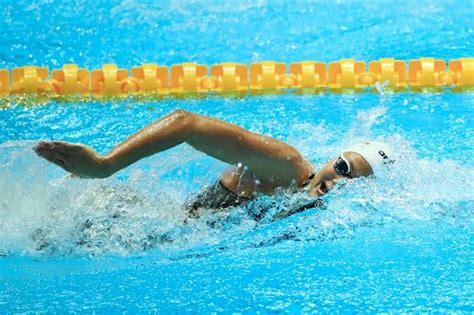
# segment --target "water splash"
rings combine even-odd
[[[349,237],[360,227],[384,225],[405,220],[434,220],[447,216],[455,220],[466,217],[464,212],[454,205],[461,203],[472,204],[473,183],[469,180],[474,176],[474,169],[459,165],[456,161],[417,159],[416,153],[402,136],[396,135],[382,139],[398,149],[397,163],[393,165],[391,172],[387,178],[360,178],[338,186],[325,197],[325,206],[276,221],[272,219],[293,206],[306,202],[308,197],[304,193],[295,194],[283,192],[271,197],[264,196],[245,207],[237,207],[224,212],[205,216],[186,225],[182,225],[185,215],[182,209],[181,196],[170,193],[159,193],[137,184],[151,176],[145,172],[136,172],[124,182],[115,178],[104,181],[91,181],[65,178],[59,169],[36,158],[30,150],[32,142],[9,142],[0,146],[0,156],[3,161],[0,185],[3,197],[0,206],[0,214],[3,219],[0,223],[0,253],[23,253],[31,255],[96,255],[111,254],[128,255],[155,248],[163,251],[199,249],[205,252],[211,250],[266,246],[285,240],[325,241],[337,238]],[[267,217],[259,223],[253,221],[248,212],[257,208],[265,209]],[[332,145],[333,152],[339,145]]]
[[[388,86],[390,82],[389,80],[386,80],[382,83],[381,83],[377,81],[375,84],[376,89],[378,93],[382,96],[384,95],[384,88]]]
[[[434,154],[438,146],[446,145],[446,140],[469,134],[469,119],[462,123],[465,128],[454,128],[447,137],[423,145],[422,153],[417,145],[428,138],[418,134],[413,138],[394,117],[404,106],[396,107],[407,97],[387,94],[383,102],[372,95],[361,97],[356,95],[300,98],[284,96],[222,102],[217,100],[189,101],[186,109],[231,121],[251,130],[272,135],[292,144],[317,167],[351,144],[368,139],[387,142],[397,149],[398,161],[387,178],[358,179],[339,186],[324,197],[326,206],[276,221],[271,220],[294,206],[307,201],[304,194],[281,193],[271,197],[263,197],[244,207],[238,207],[222,213],[209,215],[183,226],[185,215],[182,205],[186,198],[214,180],[225,166],[188,147],[180,147],[140,162],[108,180],[82,180],[66,178],[62,170],[37,158],[31,150],[32,142],[26,141],[3,142],[0,147],[0,252],[33,255],[130,255],[158,250],[162,253],[190,251],[207,254],[226,249],[268,246],[285,240],[322,241],[350,237],[364,226],[375,228],[396,222],[415,220],[440,221],[447,219],[457,225],[465,216],[465,209],[472,209],[472,184],[468,179],[473,176],[467,154],[457,162],[440,156],[460,147],[451,147]],[[65,107],[53,104],[33,109],[12,108],[0,113],[7,123],[3,139],[69,136],[63,140],[89,143],[100,150],[108,149],[115,141],[137,130],[140,126],[176,107],[176,102],[162,102],[150,112],[144,112],[142,104],[126,103],[127,112],[121,103],[108,105],[72,104]],[[411,96],[411,101],[437,105],[441,100],[425,96]],[[259,224],[248,213],[262,208],[269,214]],[[36,128],[39,126],[61,126],[62,130]],[[107,117],[98,124],[97,117]],[[129,123],[130,117],[136,118],[133,124]],[[202,109],[213,107],[209,112]]]

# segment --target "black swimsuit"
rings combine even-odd
[[[185,207],[189,218],[199,218],[203,210],[216,210],[223,209],[234,206],[243,206],[254,198],[240,196],[223,185],[220,180],[208,187],[191,200],[185,204]],[[295,209],[285,212],[285,216],[289,216],[304,211],[308,209],[322,206],[322,199],[317,199]],[[263,211],[258,213],[249,213],[256,221],[259,221],[267,214]],[[315,174],[311,174],[301,187],[307,186]]]
[[[240,196],[230,190],[222,184],[220,180],[208,187],[203,191],[198,194],[192,201],[186,203],[185,207],[187,211],[190,218],[196,218],[200,216],[203,209],[222,209],[227,208],[233,206],[242,205],[248,202],[251,198]]]

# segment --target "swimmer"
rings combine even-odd
[[[310,196],[318,198],[326,194],[340,181],[375,174],[386,164],[392,161],[392,151],[387,144],[376,142],[363,142],[350,147],[328,162],[317,172],[312,164],[308,161],[292,146],[270,137],[251,132],[231,123],[179,109],[147,126],[131,136],[102,156],[86,145],[55,141],[41,141],[33,149],[41,157],[57,165],[76,176],[86,178],[106,178],[136,162],[143,158],[153,155],[184,143],[212,157],[232,166],[222,173],[217,181],[198,195],[186,205],[190,217],[198,217],[202,209],[221,209],[245,203],[259,194],[273,194],[277,188],[294,188],[306,191]],[[310,207],[310,205],[292,212],[300,212]]]

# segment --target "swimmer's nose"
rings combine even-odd
[[[331,180],[324,181],[319,184],[317,189],[320,196],[327,194],[337,183],[345,179],[342,177],[339,178],[339,177]]]

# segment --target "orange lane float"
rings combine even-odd
[[[159,94],[164,95],[169,93],[168,85],[169,85],[168,75],[168,71],[167,67],[163,66],[159,66],[155,64],[144,64],[141,66],[132,68],[131,73],[132,78],[135,79],[139,87],[138,91],[142,93],[155,93]]]
[[[474,86],[474,58],[462,58],[457,60],[453,60],[449,62],[449,71],[452,75],[454,77],[453,82],[457,87],[461,88],[469,88]]]
[[[262,62],[250,64],[249,89],[252,91],[266,91],[277,90],[290,87],[292,86],[292,79],[286,75],[286,65],[283,63],[271,61],[264,61]]]
[[[124,94],[136,92],[139,90],[139,83],[133,78],[129,78],[127,69],[119,69],[115,64],[105,64],[102,68],[93,70],[91,74],[90,86],[90,90],[93,95],[100,96],[123,96]]]
[[[432,88],[441,87],[447,84],[448,81],[446,75],[446,61],[433,58],[422,58],[417,60],[411,60],[409,63],[408,78],[408,82],[411,88],[415,90],[423,88]]]
[[[79,69],[78,65],[72,64],[65,64],[62,69],[53,70],[52,73],[51,85],[54,92],[60,95],[81,94],[83,95],[89,93],[89,71],[85,69]]]
[[[210,69],[212,78],[213,76],[216,80],[216,84],[212,91],[217,92],[229,92],[227,93],[247,91],[247,67],[245,64],[231,63],[223,63],[221,64],[212,65]]]
[[[11,77],[12,83],[10,89],[10,94],[41,94],[50,91],[50,84],[47,80],[48,76],[48,69],[44,67],[28,66],[17,68],[12,69]]]
[[[193,93],[206,92],[209,90],[208,81],[206,80],[206,76],[208,71],[207,66],[194,63],[182,63],[184,64],[174,65],[171,67],[170,88],[171,92],[175,94],[186,93]]]
[[[343,89],[354,89],[356,90],[364,88],[368,84],[362,79],[365,72],[365,63],[362,61],[356,61],[352,59],[344,59],[339,61],[335,62],[329,64],[328,73],[328,86],[330,90],[335,91],[339,91]]]
[[[384,83],[384,82],[388,81],[389,83],[387,87],[390,89],[398,90],[406,88],[407,85],[406,80],[406,67],[405,62],[391,58],[383,58],[377,61],[373,61],[369,63],[369,73],[373,75],[376,82]]]
[[[309,91],[317,89],[317,90],[321,90],[326,88],[327,84],[327,75],[326,64],[322,62],[306,61],[302,61],[304,62],[292,63],[290,66],[290,73],[294,76],[295,80],[294,87],[298,89],[306,89]]]
[[[7,95],[9,91],[9,79],[10,81],[9,75],[9,71],[5,69],[0,69],[0,95]]]
[[[173,65],[169,68],[163,65],[145,64],[128,69],[123,69],[114,64],[105,64],[101,68],[90,71],[73,64],[66,64],[60,69],[54,69],[49,78],[49,71],[46,67],[28,66],[11,69],[0,69],[0,95],[23,94],[40,94],[47,97],[74,95],[85,96],[108,96],[151,95],[162,96],[170,94],[177,96],[189,96],[198,94],[217,93],[225,94],[240,93],[279,93],[283,91],[294,91],[298,93],[319,93],[327,91],[338,93],[368,91],[376,87],[377,83],[384,84],[386,89],[395,92],[411,90],[416,91],[426,91],[450,88],[455,92],[471,92],[474,88],[474,58],[466,57],[448,61],[432,58],[420,58],[407,62],[390,58],[384,58],[368,62],[351,59],[344,59],[327,64],[315,61],[304,61],[291,63],[288,68],[285,63],[273,61],[256,62],[249,65],[230,62],[216,64],[209,66],[191,62]]]

